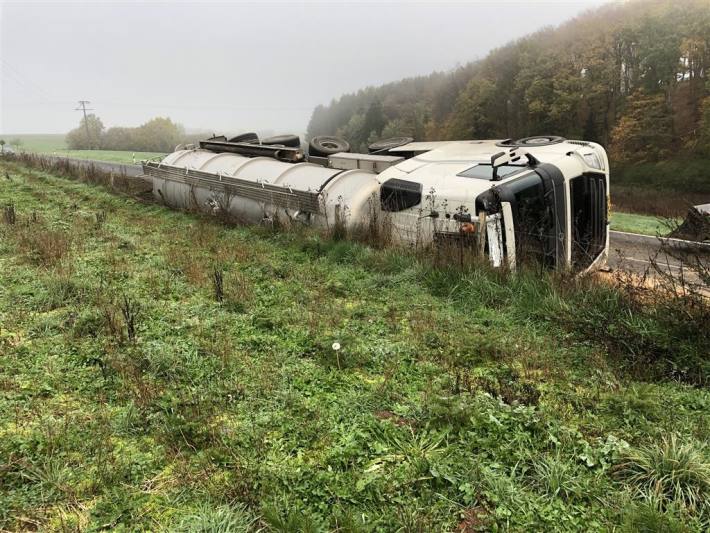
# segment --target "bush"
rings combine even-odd
[[[675,434],[662,439],[661,443],[628,450],[616,470],[618,477],[636,488],[640,494],[651,493],[665,506],[675,502],[693,511],[708,512],[710,503],[707,498],[710,493],[710,461],[706,445],[691,441],[682,443]]]
[[[160,117],[154,118],[138,127],[131,128],[121,127],[115,127],[105,130],[101,120],[94,115],[88,115],[88,130],[82,118],[81,125],[67,134],[67,142],[70,149],[97,149],[127,151],[158,152],[172,152],[176,145],[183,141],[185,134],[183,127],[166,117]]]

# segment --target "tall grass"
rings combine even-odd
[[[617,476],[636,488],[641,494],[650,493],[666,504],[676,503],[693,511],[710,512],[710,453],[705,444],[691,441],[684,442],[675,435],[662,438],[661,442],[629,450],[617,468]]]
[[[468,529],[525,531],[693,528],[705,519],[700,497],[706,427],[707,391],[677,383],[676,374],[647,363],[630,375],[630,362],[645,357],[639,347],[663,346],[668,361],[679,361],[676,344],[701,361],[702,336],[667,327],[657,302],[642,292],[588,278],[575,278],[523,266],[515,273],[492,268],[454,245],[448,265],[431,250],[409,250],[330,238],[316,232],[229,227],[214,219],[143,204],[9,163],[14,182],[0,189],[0,205],[15,204],[17,224],[0,224],[0,367],[0,529],[76,530],[109,528],[175,531],[279,530],[284,531],[451,531]],[[21,249],[24,226],[63,231],[72,237],[69,252],[51,267],[33,260]],[[661,459],[646,457],[663,435],[679,434],[676,448],[691,443],[695,454],[674,450]],[[221,303],[211,275],[222,272]],[[631,331],[638,339],[613,340],[617,331]],[[619,330],[623,321],[631,321],[635,329]],[[671,457],[684,467],[667,466]],[[95,215],[106,208],[110,218]]]

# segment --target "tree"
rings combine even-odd
[[[696,139],[691,144],[690,149],[696,149],[701,155],[710,156],[710,97],[706,97],[702,102],[700,108],[700,112],[701,116]]]
[[[639,32],[639,49],[641,78],[644,88],[649,92],[668,89],[675,83],[681,55],[681,37],[673,21],[657,18],[652,18],[645,21]]]
[[[380,136],[386,123],[386,119],[383,112],[383,107],[381,101],[378,99],[374,99],[371,103],[365,115],[363,128],[364,126],[363,136],[369,137],[374,132],[376,138]]]
[[[345,139],[350,143],[353,150],[361,152],[364,146],[366,150],[367,136],[363,137],[365,118],[362,114],[358,113],[352,115],[347,123],[342,127],[337,130],[336,134]]]
[[[459,96],[447,129],[450,137],[464,139],[494,137],[497,124],[496,117],[489,111],[496,91],[495,85],[492,81],[482,78],[476,78],[471,80],[466,88]]]
[[[621,162],[635,162],[658,161],[668,157],[673,149],[673,129],[672,118],[664,94],[660,93],[649,94],[639,89],[630,100],[624,113],[612,133],[611,140],[611,151],[612,157]]]
[[[137,128],[113,127],[107,130],[104,135],[102,141],[102,146],[107,149],[121,151],[136,150],[140,150],[139,143],[136,132]]]
[[[88,114],[85,120],[82,116],[79,126],[67,134],[66,139],[69,148],[74,150],[85,149],[101,149],[102,135],[104,131],[104,126],[100,118],[93,114]]]
[[[166,117],[157,117],[147,122],[136,129],[135,147],[133,149],[142,151],[155,152],[170,152],[174,150],[175,146],[181,142],[185,133],[182,127]]]
[[[705,0],[656,0],[647,2],[612,3],[568,22],[555,29],[545,29],[492,51],[487,57],[449,72],[410,78],[344,95],[314,110],[308,130],[311,135],[340,133],[356,148],[363,145],[376,134],[397,131],[422,139],[492,138],[552,134],[595,141],[612,146],[617,155],[630,159],[666,157],[677,147],[710,149],[710,137],[703,137],[710,128],[704,101],[710,94],[710,11]]]

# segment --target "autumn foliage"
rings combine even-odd
[[[710,105],[707,72],[710,65],[710,4],[702,0],[654,0],[611,4],[588,12],[556,28],[547,28],[495,50],[484,59],[453,70],[401,81],[348,94],[314,110],[308,134],[340,134],[359,150],[375,139],[395,135],[412,135],[416,140],[470,138],[502,138],[544,134],[555,134],[597,141],[607,146],[617,162],[654,162],[683,151],[695,154],[710,154]]]

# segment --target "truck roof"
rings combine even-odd
[[[479,179],[461,174],[478,165],[490,165],[492,156],[515,147],[502,145],[503,140],[469,140],[465,141],[414,142],[389,150],[392,154],[414,153],[414,156],[382,172],[377,178],[381,183],[393,177],[421,183],[425,192],[432,190],[440,193],[454,189],[465,195],[477,195],[491,188],[492,185],[506,181],[505,177],[495,182],[485,179]],[[582,141],[564,141],[551,144],[539,145],[531,144],[521,147],[543,163],[553,163],[567,157],[570,152],[582,151],[580,155],[588,154],[596,154],[602,165],[606,164],[603,153],[598,151],[595,144]],[[580,160],[580,168],[585,167],[583,156]]]
[[[432,162],[439,161],[490,161],[490,156],[517,145],[504,146],[500,144],[504,141],[500,139],[494,140],[439,141],[431,142],[413,142],[388,150],[392,153],[400,153],[413,152],[418,154],[416,158]],[[566,140],[552,144],[540,145],[531,144],[522,146],[542,162],[550,162],[570,152],[593,144],[583,141],[573,141]]]

